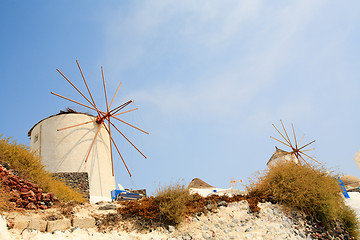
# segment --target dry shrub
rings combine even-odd
[[[12,196],[11,195],[8,191],[5,190],[5,188],[1,182],[0,183],[0,212],[3,211],[8,211],[13,209],[12,203],[8,200],[10,200]]]
[[[278,202],[291,208],[298,209],[315,218],[321,221],[325,226],[329,228],[335,219],[340,219],[352,232],[353,236],[358,236],[357,231],[359,224],[353,211],[345,204],[344,199],[341,194],[341,190],[335,178],[322,166],[298,165],[290,161],[285,163],[281,163],[259,174],[250,184],[247,188],[250,195],[257,196],[270,197]]]
[[[2,135],[0,135],[0,163],[5,162],[10,164],[11,168],[16,170],[20,177],[33,182],[38,185],[46,192],[53,192],[59,200],[67,202],[71,200],[78,202],[85,202],[85,199],[82,194],[73,189],[66,185],[61,181],[57,180],[52,177],[50,173],[45,170],[40,158],[36,153],[30,151],[28,146],[16,143],[16,141],[10,141],[10,138],[2,138]]]
[[[96,225],[101,232],[106,232],[107,230],[111,230],[110,231],[115,229],[118,231],[127,227],[125,223],[120,224],[121,218],[122,217],[118,214],[114,213],[110,213],[110,214],[98,214],[93,215],[96,221]]]
[[[185,187],[185,186],[178,183],[175,184],[159,188],[157,191],[155,199],[159,206],[161,220],[162,219],[167,222],[174,224],[179,224],[184,218],[187,211],[187,207],[186,206],[189,201],[193,198]]]
[[[77,206],[77,203],[74,201],[70,201],[66,203],[61,203],[59,206],[61,214],[67,218],[71,218],[74,213],[75,213],[74,210],[75,206]]]
[[[197,193],[193,194],[191,194],[189,199],[186,204],[186,215],[191,215],[195,213],[203,212],[205,211],[206,199]]]
[[[122,207],[118,209],[118,213],[122,215],[125,218],[135,218],[139,219],[138,216],[148,222],[145,223],[141,223],[141,225],[145,225],[148,227],[164,224],[177,225],[184,219],[185,215],[189,212],[187,206],[191,205],[191,202],[195,202],[196,196],[190,195],[188,190],[183,186],[185,185],[175,184],[159,188],[156,193],[156,197],[148,197],[141,200],[124,202]],[[197,211],[197,207],[192,209],[193,212]]]
[[[147,197],[140,200],[137,200],[127,201],[123,203],[121,208],[118,208],[118,213],[119,213],[126,216],[138,216],[142,217],[146,219],[155,219],[159,218],[160,210],[159,212],[159,207],[155,201],[155,198],[151,196],[152,197]]]
[[[356,212],[353,209],[346,205],[345,205],[341,207],[341,210],[339,218],[342,223],[343,223],[350,235],[358,239],[360,235],[359,229],[360,227],[359,220],[358,220]]]
[[[160,187],[155,194],[157,196],[144,198],[140,200],[123,202],[122,207],[118,208],[118,213],[125,219],[129,219],[134,220],[135,227],[141,230],[143,229],[156,228],[157,226],[172,225],[176,225],[183,221],[187,215],[188,216],[199,213],[205,213],[210,210],[205,207],[205,206],[210,203],[216,207],[218,202],[225,201],[229,203],[238,201],[247,200],[249,203],[251,210],[255,212],[259,210],[257,206],[258,202],[262,200],[262,199],[258,197],[248,198],[248,196],[237,195],[233,197],[213,195],[207,197],[203,197],[198,194],[190,194],[187,188],[186,188],[181,184],[177,183],[168,186]]]

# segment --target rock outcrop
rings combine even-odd
[[[32,209],[34,210],[39,209],[46,209],[52,206],[56,199],[53,193],[44,193],[42,189],[37,185],[29,181],[22,179],[4,166],[0,165],[0,181],[4,186],[5,191],[10,195],[10,200],[11,207],[15,208]]]

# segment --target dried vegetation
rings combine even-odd
[[[190,194],[188,190],[183,185],[177,184],[167,186],[163,187],[158,190],[155,197],[151,196],[138,201],[132,201],[124,202],[122,207],[118,209],[118,213],[122,216],[123,219],[132,220],[137,229],[151,229],[160,226],[173,225],[177,225],[183,221],[188,216],[196,214],[205,213],[209,211],[216,211],[218,203],[225,200],[227,203],[239,201],[243,200],[247,200],[252,211],[255,212],[259,210],[257,206],[258,202],[263,200],[259,197],[248,198],[248,196],[237,195],[232,197],[226,196],[220,196],[214,195],[207,197],[203,197],[198,194]]]
[[[62,182],[53,178],[50,173],[45,170],[42,164],[40,159],[37,154],[30,151],[28,146],[16,143],[16,141],[13,141],[9,138],[4,138],[0,134],[0,163],[5,163],[9,165],[11,169],[15,169],[20,178],[30,181],[38,185],[46,192],[53,192],[58,199],[62,201],[67,202],[73,200],[80,203],[85,201],[82,194],[67,186]],[[0,193],[0,209],[4,210],[8,208],[8,201],[6,201],[6,194]],[[3,187],[2,189],[0,185],[0,191],[3,191]]]
[[[327,229],[331,229],[336,219],[340,220],[345,226],[351,235],[355,237],[359,237],[359,222],[356,217],[356,213],[350,207],[346,205],[339,186],[334,176],[322,166],[300,165],[290,162],[277,164],[277,165],[258,174],[247,188],[250,196],[268,199],[277,202],[293,209],[297,209],[303,212],[322,223]]]

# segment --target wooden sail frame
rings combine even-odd
[[[114,146],[118,153],[130,177],[133,176],[132,175],[115,141],[112,136],[112,127],[128,142],[146,159],[147,158],[139,148],[134,145],[131,140],[125,136],[122,132],[112,121],[115,120],[146,134],[150,134],[149,133],[119,118],[120,115],[132,112],[138,110],[138,108],[131,109],[126,111],[120,111],[129,105],[134,101],[130,100],[114,108],[111,108],[115,98],[117,94],[122,83],[121,81],[109,105],[104,73],[102,65],[101,67],[102,79],[104,92],[106,103],[106,110],[104,111],[99,110],[92,95],[81,68],[79,62],[76,60],[77,65],[81,74],[83,81],[87,89],[90,99],[83,94],[59,69],[56,69],[69,84],[87,101],[87,104],[81,103],[56,93],[52,92],[50,93],[59,97],[79,105],[90,109],[96,111],[96,117],[94,121],[89,121],[74,125],[65,127],[57,130],[57,131],[61,131],[91,123],[97,123],[97,128],[95,136],[93,139],[89,149],[85,156],[85,164],[88,159],[97,137],[101,129],[104,128],[109,135],[110,147],[111,158],[112,172],[113,177],[114,173],[113,151],[112,146]]]
[[[294,155],[299,161],[300,163],[302,162],[308,165],[310,164],[306,161],[310,159],[314,161],[319,164],[322,164],[315,159],[315,158],[310,156],[306,153],[305,152],[313,150],[314,149],[304,149],[315,142],[315,140],[303,145],[301,145],[302,141],[303,140],[305,135],[304,134],[299,142],[298,142],[293,124],[290,125],[292,125],[292,129],[294,144],[291,140],[287,131],[286,130],[282,120],[280,120],[282,128],[284,132],[283,133],[273,124],[272,124],[275,129],[280,135],[284,141],[282,141],[278,139],[271,136],[269,137],[277,141],[290,148],[291,148],[291,152],[290,153]]]

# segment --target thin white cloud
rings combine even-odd
[[[141,90],[141,86],[128,94],[137,101],[153,105],[164,114],[181,113],[179,119],[189,117],[200,120],[209,116],[216,118],[227,117],[242,118],[245,114],[247,121],[263,125],[270,120],[277,119],[281,116],[287,116],[293,119],[316,112],[311,96],[305,101],[297,100],[296,89],[292,89],[292,79],[284,80],[283,73],[287,67],[296,65],[294,58],[302,57],[303,49],[313,39],[307,39],[303,36],[306,31],[316,31],[312,27],[312,22],[321,12],[325,1],[317,1],[286,2],[281,6],[273,7],[262,0],[237,2],[232,4],[221,3],[200,5],[196,2],[162,2],[138,4],[125,15],[118,15],[120,11],[112,17],[108,30],[108,43],[105,58],[109,61],[106,65],[113,65],[111,69],[116,69],[118,75],[130,68],[139,67],[138,71],[142,71],[141,66],[137,65],[142,61],[151,61],[152,48],[164,43],[162,50],[166,53],[176,51],[172,48],[183,43],[190,61],[197,58],[195,46],[201,49],[203,54],[201,61],[207,61],[207,57],[213,61],[209,63],[210,69],[199,68],[195,78],[190,78],[192,72],[183,76],[186,80],[173,82],[169,80],[161,79],[151,87]],[[269,91],[274,91],[274,95],[282,94],[281,91],[293,92],[294,96],[285,101],[279,102],[269,99],[275,107],[274,111],[257,106],[250,110],[246,107]],[[328,51],[317,53],[316,61],[320,62],[328,56]],[[335,48],[345,41],[343,36],[331,41]],[[308,84],[311,89],[313,79],[304,79],[304,85]],[[246,45],[244,51],[238,50],[237,45]],[[170,36],[168,40],[173,42],[163,42],[164,35]],[[217,62],[213,60],[217,58],[226,59],[226,62]],[[229,60],[223,55],[222,51],[229,55]],[[232,49],[240,54],[231,54]]]
[[[246,39],[245,43],[255,42],[244,56],[232,58],[233,66],[219,65],[216,70],[217,74],[209,76],[205,71],[201,78],[191,82],[187,81],[182,85],[169,83],[139,92],[132,93],[135,99],[155,104],[160,110],[169,114],[181,112],[184,117],[192,116],[201,118],[210,114],[214,116],[238,116],[246,105],[255,99],[260,97],[263,92],[273,84],[277,82],[277,72],[284,66],[291,53],[296,52],[296,43],[295,38],[299,37],[312,19],[311,17],[318,7],[318,3],[309,1],[290,5],[278,13],[273,19],[268,15],[269,21],[263,25],[254,25],[259,29],[255,35]],[[194,21],[186,35],[197,30],[198,36],[193,36],[195,41],[207,42],[208,45],[212,45],[216,42],[227,41],[239,34],[247,34],[239,32],[242,25],[246,25],[246,19],[252,19],[251,14],[256,18],[262,14],[258,12],[261,5],[256,0],[254,4],[247,2],[231,9],[229,16],[222,19],[220,14],[213,8],[205,7],[206,11],[210,9],[208,19],[202,10],[197,18],[204,19],[198,23]],[[205,27],[209,19],[214,23],[218,18],[220,23],[219,32],[209,31]],[[271,34],[267,31],[268,27],[272,30]],[[269,14],[263,8],[264,14]],[[176,13],[174,9],[172,14]]]

